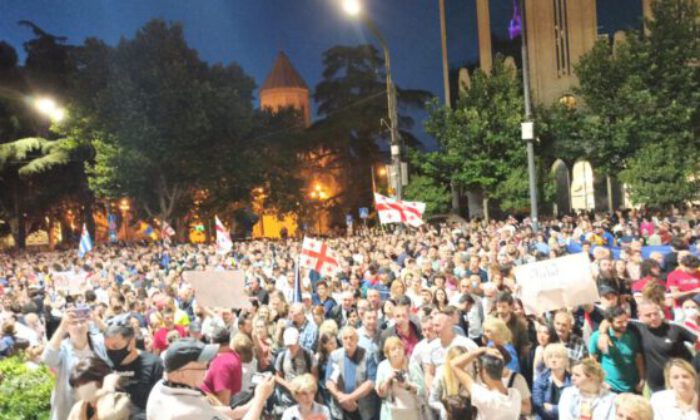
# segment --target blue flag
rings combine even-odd
[[[83,224],[82,233],[80,239],[78,252],[80,258],[83,258],[86,254],[92,250],[93,246],[90,236],[85,224]]]

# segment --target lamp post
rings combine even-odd
[[[317,218],[317,234],[320,236],[322,233],[322,223],[321,219],[324,203],[328,198],[328,194],[320,184],[316,183],[309,196],[314,204],[316,205],[318,213]]]
[[[62,107],[58,106],[56,102],[52,99],[47,97],[42,97],[33,101],[33,105],[37,111],[46,116],[53,122],[61,122],[65,117],[65,111]]]
[[[374,21],[365,13],[363,13],[362,6],[359,0],[343,0],[343,8],[346,13],[351,16],[360,18],[365,23],[372,34],[379,42],[383,50],[386,79],[386,87],[390,136],[390,146],[393,171],[395,181],[396,195],[399,200],[402,198],[402,185],[403,179],[402,175],[401,154],[401,142],[398,125],[396,90],[391,75],[391,67],[389,50],[385,40]]]
[[[122,214],[122,225],[124,241],[128,241],[128,213],[130,209],[130,205],[128,199],[124,198],[119,201],[119,209]]]
[[[532,117],[530,93],[529,80],[529,61],[527,47],[526,16],[524,7],[524,0],[519,0],[519,7],[522,14],[521,19],[521,46],[522,68],[525,121],[521,125],[521,139],[527,142],[527,152],[528,170],[531,220],[533,229],[536,233],[539,229],[538,222],[538,214],[537,193],[534,154],[534,122],[531,121]]]

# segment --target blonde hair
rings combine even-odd
[[[595,359],[591,358],[585,358],[578,362],[572,366],[581,366],[583,370],[585,376],[592,379],[596,381],[599,385],[603,383],[605,378],[605,373],[599,363]]]
[[[98,396],[95,405],[99,420],[128,420],[131,413],[131,402],[128,394],[121,392],[107,392]]]
[[[390,357],[389,356],[389,352],[393,349],[397,347],[399,347],[403,350],[405,351],[405,346],[403,342],[397,337],[395,336],[390,336],[385,342],[383,348],[383,353],[386,358]]]
[[[653,410],[651,404],[643,396],[627,393],[623,393],[616,397],[615,402],[615,406],[618,411],[623,407],[632,414],[633,414],[635,419],[640,420],[652,420],[654,416]]]
[[[319,327],[319,336],[323,334],[328,334],[334,337],[338,335],[339,331],[338,325],[333,319],[328,319],[323,321]]]
[[[488,329],[492,331],[492,340],[497,341],[499,342],[495,344],[506,344],[511,343],[512,339],[512,335],[509,329],[504,321],[499,318],[488,316],[482,326],[482,330]]]
[[[450,362],[457,357],[467,352],[468,348],[461,346],[456,346],[449,349],[445,357],[445,361],[441,368],[443,373],[444,386],[444,391],[447,396],[454,396],[459,395],[460,383],[454,374],[453,369],[450,368]]]
[[[254,346],[252,340],[245,334],[241,333],[237,333],[231,340],[231,346],[234,350],[241,358],[241,362],[245,363],[249,363],[253,361],[254,355]]]
[[[301,393],[306,392],[310,392],[315,394],[317,390],[317,384],[316,380],[312,374],[307,373],[296,377],[291,381],[291,389],[295,395]]]
[[[543,353],[543,358],[546,365],[548,360],[553,357],[558,356],[565,358],[567,360],[566,369],[570,368],[569,367],[570,361],[568,356],[568,352],[566,348],[563,344],[559,343],[553,343],[545,346]]]
[[[669,389],[671,388],[670,383],[670,372],[671,368],[676,367],[686,372],[691,375],[697,388],[698,378],[697,373],[691,364],[685,360],[677,358],[669,359],[664,368],[664,376],[666,388]]]
[[[402,290],[402,295],[404,294],[406,290],[406,286],[402,280],[398,279],[396,279],[391,283],[390,294],[393,296],[397,296],[399,295],[398,290],[400,287]]]

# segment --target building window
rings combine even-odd
[[[566,0],[553,0],[554,24],[555,54],[556,58],[557,74],[559,77],[566,76],[571,74],[570,52],[569,46],[568,27],[568,18],[567,13]]]

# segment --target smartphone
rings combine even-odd
[[[91,309],[88,305],[80,304],[75,307],[74,311],[73,311],[76,317],[82,319],[86,319],[90,317]]]

